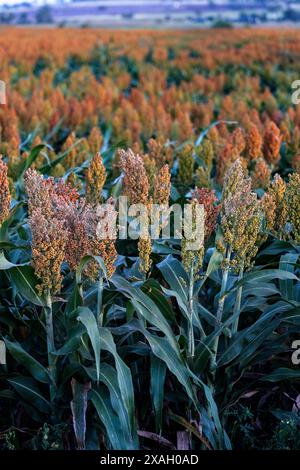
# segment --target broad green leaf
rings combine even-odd
[[[65,311],[67,315],[69,315],[73,313],[76,309],[77,308],[83,305],[82,293],[77,283],[73,283],[75,284],[73,289],[71,293],[71,295],[69,295],[68,300]]]
[[[280,316],[286,311],[292,309],[290,304],[283,302],[277,302],[276,304],[269,306],[258,319],[256,322],[249,327],[241,331],[234,335],[229,344],[219,359],[218,366],[222,366],[230,362],[242,353],[246,355],[245,349],[247,345],[256,340],[259,341],[267,328],[269,333],[274,327],[280,323]],[[241,361],[243,358],[241,354]],[[274,323],[271,322],[275,319]]]
[[[197,399],[191,382],[189,369],[180,356],[175,355],[167,339],[152,335],[145,330],[144,333],[148,341],[152,351],[158,358],[165,362],[168,368],[171,372],[178,380],[182,384],[191,400],[192,400],[197,409],[198,406]]]
[[[3,252],[1,252],[0,255],[0,270],[9,270],[13,268],[23,266],[28,265],[28,263],[24,264],[20,264],[18,265],[13,263],[6,259],[6,258]]]
[[[165,318],[171,322],[175,322],[175,315],[173,310],[171,306],[163,292],[159,283],[153,279],[148,279],[142,287],[143,292],[145,292],[154,302],[163,314]]]
[[[209,260],[209,261],[205,274],[206,277],[209,277],[210,275],[221,267],[221,264],[223,260],[223,255],[216,249],[214,249],[213,253]]]
[[[101,343],[99,330],[96,319],[94,315],[91,310],[86,307],[79,307],[77,310],[78,319],[85,327],[89,336],[92,346],[94,352],[97,374],[97,381],[99,380],[100,370],[100,365]]]
[[[157,265],[162,273],[165,279],[168,283],[171,289],[175,291],[182,299],[186,304],[188,300],[187,295],[187,290],[186,286],[188,285],[188,280],[187,275],[181,263],[175,258],[169,256]],[[185,281],[186,285],[183,285]]]
[[[128,415],[129,423],[132,437],[136,434],[135,412],[134,393],[131,372],[128,366],[126,365],[117,352],[116,346],[112,335],[108,328],[103,327],[99,328],[101,340],[101,348],[110,352],[114,357],[117,374],[117,377],[120,391],[123,402]]]
[[[102,394],[94,389],[92,389],[89,395],[92,402],[97,412],[99,417],[105,428],[107,436],[114,450],[122,450],[127,449],[126,443],[124,441],[119,421],[112,408],[108,401],[104,399],[101,395]]]
[[[253,283],[264,282],[276,279],[285,280],[289,279],[297,281],[300,281],[298,277],[294,274],[284,270],[278,269],[265,269],[254,271],[244,274],[243,278],[234,285],[235,289],[248,283]]]
[[[111,403],[114,410],[118,415],[125,440],[128,444],[129,448],[138,448],[138,444],[135,438],[131,436],[129,425],[128,415],[122,399],[120,388],[119,386],[117,373],[115,369],[110,365],[106,363],[102,363],[100,373],[100,382],[104,383],[109,390]],[[96,380],[96,370],[93,368],[84,368],[87,373],[92,380]]]
[[[34,378],[40,382],[47,383],[51,383],[51,379],[48,372],[45,367],[41,364],[34,358],[22,348],[20,344],[16,342],[12,342],[6,339],[5,338],[5,343],[7,348],[9,352],[12,356],[17,362],[17,363],[22,365],[31,373]]]
[[[21,376],[18,376],[7,379],[10,384],[22,398],[40,411],[49,414],[51,410],[50,403],[45,398],[42,394],[34,380],[28,377]]]
[[[64,356],[74,352],[78,350],[80,346],[81,338],[82,335],[84,331],[80,329],[78,329],[75,335],[68,338],[63,346],[51,354],[59,356]]]
[[[42,296],[40,296],[38,292],[36,287],[39,283],[37,279],[31,266],[17,266],[9,270],[9,272],[12,282],[15,286],[17,290],[25,299],[34,304],[40,306],[46,306],[46,299]]]
[[[138,288],[134,286],[120,276],[114,275],[111,280],[113,284],[117,287],[119,291],[123,292],[125,296],[130,298],[133,305],[138,312],[151,324],[157,327],[160,331],[164,333],[168,339],[175,353],[179,356],[179,349],[178,344],[175,338],[172,330],[169,324],[155,303],[144,293]]]
[[[156,356],[152,355],[151,358],[151,371],[150,369],[151,377],[150,388],[151,392],[152,400],[155,412],[156,431],[161,433],[162,429],[162,415],[164,395],[164,388],[166,372],[166,364]]]
[[[22,176],[29,167],[30,169],[30,167],[38,157],[41,151],[45,146],[45,144],[38,144],[40,145],[36,145],[29,153],[26,159],[22,161],[22,164],[20,168],[20,175]]]
[[[288,253],[281,256],[279,265],[280,269],[290,273],[294,273],[295,265],[299,257],[299,253]],[[294,293],[294,284],[293,280],[288,279],[284,280],[280,280],[279,283],[281,293],[284,298],[288,300],[296,300]]]
[[[269,374],[264,376],[259,380],[263,381],[272,382],[276,382],[284,380],[295,380],[300,379],[300,370],[298,369],[292,369],[283,367],[274,370]]]

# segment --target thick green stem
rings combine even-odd
[[[232,334],[235,334],[238,330],[239,319],[241,306],[242,294],[243,287],[241,285],[238,289],[236,298],[235,303],[233,315]],[[240,268],[238,280],[241,280],[243,276],[243,266]]]
[[[231,332],[233,336],[238,330],[238,328],[240,313],[241,306],[242,292],[243,289],[241,285],[238,289],[234,307],[233,316],[233,320],[231,328]],[[229,368],[226,375],[227,384],[226,391],[226,397],[230,397],[234,384],[234,383],[232,379],[233,372],[233,368]],[[241,280],[243,276],[244,271],[243,266],[240,268],[238,280]]]
[[[102,307],[103,299],[103,277],[101,274],[98,282],[97,299],[97,321],[99,326],[102,327],[103,325],[103,311]]]
[[[231,249],[229,246],[227,249],[225,261],[226,264],[223,273],[220,293],[216,317],[217,327],[221,324],[223,316],[224,307],[225,299],[225,294],[227,287],[229,273],[231,256]],[[220,335],[217,335],[212,346],[212,355],[210,363],[210,367],[212,372],[213,379],[213,383],[214,382],[216,373],[216,366],[218,350]],[[214,390],[214,383],[212,384],[212,390]]]
[[[188,335],[188,351],[190,356],[193,357],[195,354],[194,332],[193,323],[193,299],[194,277],[194,272],[193,265],[190,270],[189,276],[189,280],[188,301],[189,322]]]
[[[226,291],[230,266],[229,265],[231,257],[231,248],[228,248],[227,251],[225,262],[226,262],[226,266],[223,272],[221,287],[220,295],[216,317],[217,319],[217,323],[220,324],[222,320],[224,307],[225,300],[225,296],[224,295]]]
[[[52,301],[50,293],[47,296],[47,301],[45,309],[46,329],[47,338],[47,342],[48,364],[49,372],[52,382],[49,387],[50,393],[50,398],[51,402],[54,400],[56,391],[56,359],[54,355],[55,349],[54,333],[53,322]]]

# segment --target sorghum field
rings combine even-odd
[[[6,83],[7,104],[0,107],[0,333],[2,353],[0,371],[0,449],[300,449],[300,400],[300,331],[300,105],[291,104],[292,82],[300,77],[300,31],[255,29],[180,31],[116,31],[18,28],[0,30],[1,79]],[[192,250],[187,230],[181,239],[171,232],[167,238],[138,235],[137,239],[99,238],[99,226],[118,219],[120,196],[126,196],[129,204],[143,204],[149,211],[156,204],[163,204],[170,221],[172,204],[190,209],[192,229],[196,224],[196,214],[200,214],[199,247]],[[166,217],[161,217],[159,232],[166,226]]]

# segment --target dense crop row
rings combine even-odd
[[[164,32],[115,32],[17,29],[0,31],[1,77],[7,84],[7,105],[0,108],[0,249],[0,332],[7,349],[7,363],[0,368],[0,446],[4,448],[97,448],[132,449],[152,447],[188,449],[271,448],[299,448],[299,368],[292,343],[299,339],[300,299],[299,260],[300,244],[300,108],[291,103],[291,83],[299,77],[299,32],[259,30]],[[129,205],[142,203],[149,211],[161,203],[168,214],[172,203],[190,207],[192,229],[200,213],[199,247],[192,251],[189,236],[154,239],[140,235],[138,239],[98,238],[98,228],[120,217],[119,195],[127,196]],[[164,217],[159,223],[159,234],[165,227]]]

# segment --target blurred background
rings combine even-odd
[[[300,0],[290,0],[285,1],[279,0],[47,0],[0,0],[0,24],[27,25],[71,26],[90,27],[96,26],[107,27],[173,27],[192,27],[221,26],[226,27],[250,25],[264,26],[269,25],[296,25],[300,20]]]

